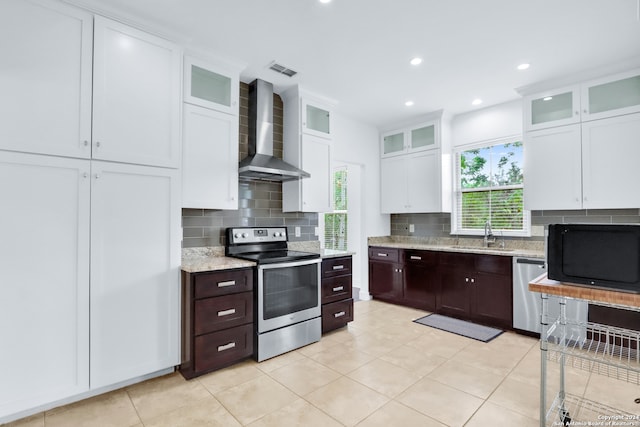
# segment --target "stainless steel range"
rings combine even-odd
[[[257,262],[256,317],[257,321],[255,338],[256,360],[262,361],[278,355],[320,340],[321,333],[320,266],[321,261],[320,254],[288,250],[287,227],[242,227],[226,229],[226,255]]]

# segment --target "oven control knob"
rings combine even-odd
[[[236,239],[241,237],[241,234],[239,233],[235,233],[234,236]]]
[[[273,236],[276,237],[280,237],[281,235],[281,233],[279,232],[274,232]]]
[[[248,234],[246,233],[242,233],[242,237],[245,238],[249,237],[248,236]]]

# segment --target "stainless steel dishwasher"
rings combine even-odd
[[[513,257],[513,327],[525,331],[540,333],[540,321],[541,305],[540,294],[532,292],[528,290],[528,283],[542,274],[546,272],[546,261],[543,259]],[[575,319],[581,324],[587,324],[588,305],[585,301],[571,300],[567,300],[567,318]],[[552,318],[557,317],[559,309],[557,304],[549,304],[549,313]],[[582,327],[578,327],[578,339],[584,338],[586,333]]]

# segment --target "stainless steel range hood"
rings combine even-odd
[[[281,182],[310,177],[310,174],[273,156],[273,84],[256,78],[249,86],[249,117],[248,156],[239,163],[239,179],[247,181],[256,180]]]

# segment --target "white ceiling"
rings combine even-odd
[[[337,110],[380,128],[439,109],[453,115],[519,98],[516,88],[549,80],[576,77],[587,70],[640,64],[640,39],[639,0],[334,0],[327,5],[315,0],[68,0],[114,17],[137,22],[171,37],[245,65],[240,79],[247,83],[258,77],[273,82],[277,93],[295,84],[338,101]],[[299,72],[294,78],[282,76],[266,68],[274,60]],[[424,62],[415,68],[408,61],[415,56],[423,57]],[[532,65],[527,71],[518,71],[515,67],[524,61]],[[478,108],[471,105],[475,97],[485,101]],[[414,100],[415,106],[405,107],[406,100]]]

